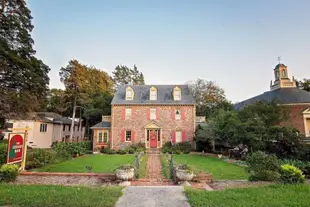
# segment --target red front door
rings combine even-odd
[[[151,130],[149,131],[150,135],[149,133],[150,141],[150,148],[157,148],[157,131],[153,130]]]

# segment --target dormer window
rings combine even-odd
[[[134,94],[134,92],[132,88],[130,87],[129,86],[126,90],[126,100],[133,100]]]
[[[155,87],[151,87],[150,90],[150,100],[157,100],[157,89]]]
[[[181,90],[177,85],[174,89],[173,93],[174,99],[175,100],[181,100]]]

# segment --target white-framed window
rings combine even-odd
[[[176,109],[175,112],[175,118],[176,120],[180,120],[181,118],[181,110],[180,109]]]
[[[156,88],[152,87],[150,90],[150,100],[157,100],[157,92]]]
[[[106,131],[104,131],[103,136],[103,140],[105,143],[108,142],[108,132]]]
[[[150,111],[150,119],[152,120],[156,120],[156,108],[151,108]]]
[[[131,119],[132,115],[132,109],[130,108],[126,108],[125,111],[125,119],[127,120]]]
[[[174,89],[173,93],[174,99],[175,100],[181,100],[181,90],[177,85]]]
[[[40,124],[40,132],[47,132],[47,124]]]
[[[132,88],[130,87],[129,86],[126,90],[126,100],[133,100],[134,94],[134,92]]]
[[[176,131],[175,135],[176,133],[176,143],[182,142],[182,132],[180,131]]]
[[[130,131],[126,131],[125,134],[125,141],[127,142],[131,142],[132,136],[132,132]]]
[[[103,141],[103,135],[101,131],[99,131],[98,134],[98,143],[102,143]]]

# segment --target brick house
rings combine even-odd
[[[194,147],[193,139],[196,126],[196,116],[195,101],[191,94],[187,85],[122,85],[118,87],[111,104],[112,106],[110,121],[108,116],[103,118],[101,122],[92,127],[94,133],[93,140],[94,149],[100,147],[109,145],[114,149],[121,149],[128,145],[141,142],[145,144],[146,148],[161,148],[165,142],[171,141],[174,143],[185,141],[190,141]]]
[[[289,110],[289,119],[281,124],[288,126],[292,126],[298,129],[300,133],[305,135],[306,137],[310,137],[310,92],[305,91],[298,88],[295,81],[293,76],[292,81],[289,77],[287,67],[283,64],[278,64],[274,69],[274,73],[275,81],[270,83],[270,90],[260,95],[251,98],[236,104],[234,109],[239,110],[250,104],[254,104],[258,101],[271,101],[275,100],[280,104],[286,106],[287,110]]]

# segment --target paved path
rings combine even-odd
[[[158,154],[148,154],[147,167],[146,178],[154,179],[155,180],[159,181],[163,179],[161,169],[162,169],[161,166],[160,155]]]
[[[184,188],[181,186],[128,186],[123,191],[124,195],[117,201],[116,207],[190,207],[187,201],[187,199],[184,193]]]

